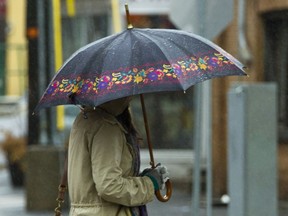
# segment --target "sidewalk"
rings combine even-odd
[[[24,188],[16,189],[11,186],[10,182],[8,170],[4,167],[5,161],[1,151],[0,153],[0,216],[49,216],[53,215],[53,209],[48,212],[27,212],[25,208],[26,205],[25,190]],[[152,203],[148,204],[148,210],[150,216],[160,216],[164,215],[167,216],[171,215],[176,216],[195,216],[191,211],[192,202],[191,201],[191,193],[190,189],[185,187],[181,189],[177,187],[173,187],[173,194],[170,200],[166,203],[162,203],[155,199]],[[214,206],[213,211],[213,216],[227,216],[227,207],[223,206]],[[288,203],[281,203],[279,210],[279,216],[284,216],[288,215]],[[200,212],[200,216],[207,215],[206,211],[203,207]],[[68,216],[68,212],[63,212],[65,216]]]
[[[5,168],[3,155],[0,154],[0,216],[49,216],[53,215],[53,209],[48,212],[27,212],[25,208],[26,205],[25,190],[24,188],[13,188],[10,183],[10,177],[7,169]],[[156,198],[152,203],[151,202],[148,206],[149,215],[154,216],[160,216],[164,215],[167,216],[171,215],[184,216],[192,216],[191,209],[191,196],[190,189],[181,189],[174,187],[173,190],[173,194],[170,200],[166,203],[159,202]],[[219,207],[214,210],[216,216],[226,216],[226,207]],[[206,214],[203,208],[201,211],[201,216]],[[68,211],[63,214],[68,216]]]
[[[11,187],[8,173],[6,169],[1,169],[0,172],[0,216],[16,216],[14,215],[21,216],[49,216],[53,215],[53,209],[51,209],[51,212],[27,212],[25,209],[26,202],[25,197],[25,189],[16,189]],[[153,216],[162,215],[169,215],[190,216],[190,197],[188,193],[183,194],[179,191],[175,190],[171,199],[168,203],[162,203],[156,200],[152,203],[148,205],[149,214]],[[68,215],[68,212],[64,212],[64,215]],[[221,216],[225,216],[225,214],[221,214]]]

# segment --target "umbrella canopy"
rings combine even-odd
[[[195,84],[216,77],[220,77],[232,75],[246,75],[243,69],[243,65],[237,60],[217,45],[204,38],[197,35],[178,30],[166,29],[143,29],[131,28],[120,33],[109,36],[89,44],[76,51],[63,65],[54,77],[43,95],[36,109],[36,111],[42,108],[52,106],[68,104],[78,104],[92,106],[97,106],[108,101],[122,97],[151,92],[185,90]]]

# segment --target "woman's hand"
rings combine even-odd
[[[169,178],[169,172],[168,172],[166,167],[161,165],[162,164],[156,164],[158,165],[154,168],[146,168],[141,174],[141,176],[148,176],[152,181],[153,182],[155,191],[159,190],[159,189],[161,190],[165,188],[165,184]]]

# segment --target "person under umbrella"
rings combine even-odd
[[[94,108],[90,107],[83,107],[82,111],[76,118],[73,124],[69,141],[68,156],[68,181],[69,195],[71,202],[70,216],[85,215],[100,215],[104,216],[119,215],[139,215],[143,216],[148,215],[145,204],[152,201],[156,190],[163,188],[169,177],[166,167],[159,165],[154,168],[147,168],[140,174],[139,136],[132,122],[131,115],[129,109],[129,103],[132,97],[126,97],[120,99],[114,100]]]
[[[185,91],[194,85],[213,78],[229,76],[247,76],[244,70],[244,65],[224,50],[212,42],[197,35],[183,31],[168,29],[142,29],[134,28],[129,19],[128,5],[125,5],[127,18],[127,30],[111,35],[86,45],[78,50],[65,62],[52,79],[34,111],[36,113],[43,108],[54,106],[70,104],[85,106],[83,115],[78,116],[72,129],[69,151],[69,185],[73,212],[84,210],[93,200],[94,205],[93,211],[102,213],[109,208],[113,209],[108,215],[116,213],[125,215],[125,209],[144,211],[142,207],[130,208],[152,201],[154,189],[158,200],[165,202],[170,199],[172,190],[170,179],[163,183],[161,172],[165,173],[165,167],[155,165],[151,143],[149,137],[148,122],[144,120],[149,150],[151,168],[145,171],[141,177],[137,176],[139,169],[139,153],[137,153],[136,137],[137,133],[128,133],[132,124],[122,118],[129,103],[124,98],[121,104],[118,99],[132,96],[140,95],[143,117],[147,119],[144,103],[144,94],[168,91]],[[57,213],[63,201],[63,196],[65,189],[65,184],[60,184],[59,190]],[[159,188],[166,188],[166,194],[162,197]],[[119,107],[124,108],[119,112],[115,112]],[[70,173],[77,169],[79,173]],[[81,194],[85,194],[85,198],[81,198]],[[127,141],[131,144],[124,145]],[[89,178],[89,184],[85,182]]]

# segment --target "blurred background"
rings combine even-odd
[[[134,28],[159,28],[180,29],[198,34],[214,42],[238,59],[246,66],[249,77],[229,77],[211,80],[191,88],[185,93],[181,92],[153,94],[146,96],[146,103],[156,161],[167,165],[176,188],[181,191],[175,193],[187,197],[183,203],[184,212],[178,211],[179,215],[200,215],[197,209],[206,208],[207,215],[212,215],[214,206],[224,206],[226,214],[232,216],[255,216],[259,215],[276,216],[287,210],[288,194],[288,29],[288,1],[246,0],[91,0],[0,0],[0,141],[1,151],[0,162],[1,182],[0,195],[6,200],[5,195],[18,188],[23,199],[23,212],[46,211],[54,206],[70,129],[74,119],[80,110],[74,106],[56,107],[43,110],[37,115],[32,115],[36,105],[53,76],[67,58],[79,48],[98,39],[126,29],[125,2],[129,4],[131,18]],[[131,104],[136,126],[145,134],[139,98],[135,97]],[[142,165],[146,167],[149,163],[149,156],[144,142],[142,148]],[[37,191],[35,185],[42,189]]]

